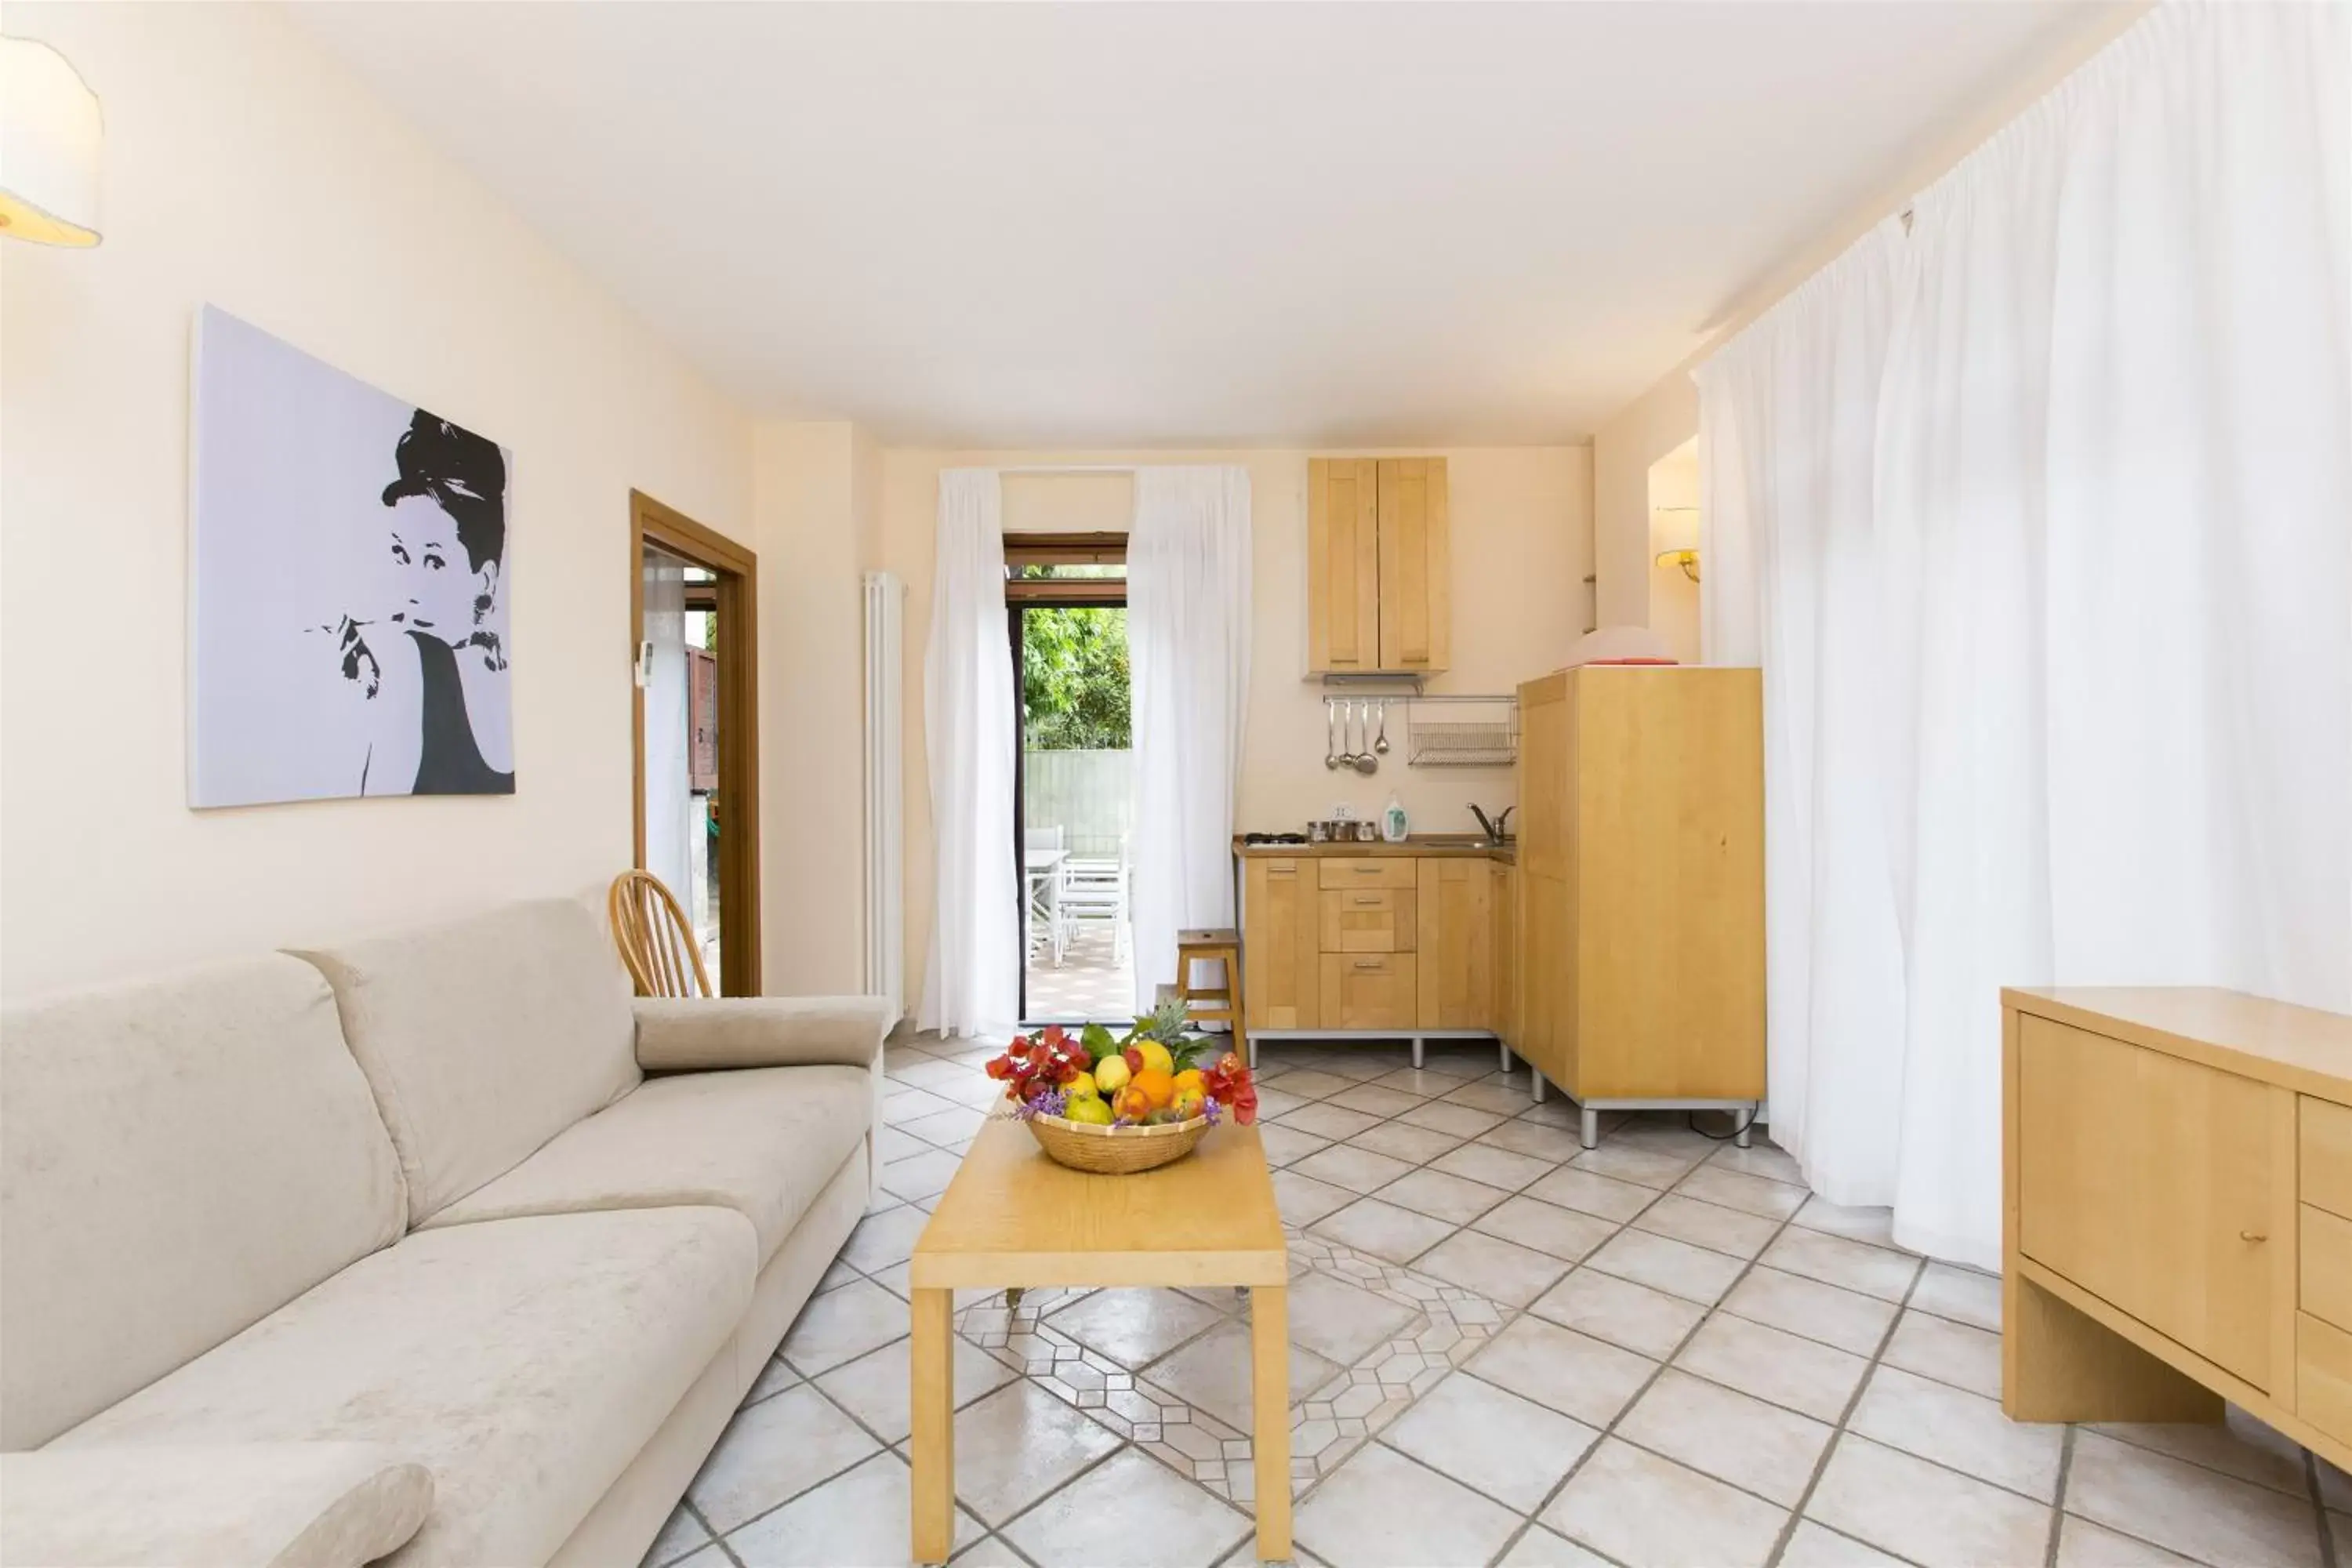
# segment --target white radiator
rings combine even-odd
[[[894,574],[871,571],[864,574],[865,685],[865,819],[866,868],[864,987],[867,994],[887,996],[900,1016],[906,1012],[904,975],[902,684],[901,658],[904,584]]]

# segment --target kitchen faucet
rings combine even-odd
[[[1480,807],[1474,804],[1469,808],[1491,841],[1498,845],[1506,841],[1506,826],[1514,807],[1506,806],[1491,820]]]

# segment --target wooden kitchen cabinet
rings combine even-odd
[[[1321,1007],[1325,1029],[1404,1034],[1411,1034],[1416,1026],[1417,965],[1412,953],[1325,953],[1320,956]]]
[[[2016,1421],[2216,1421],[2231,1402],[2340,1466],[2352,1466],[2352,1171],[2340,1163],[2352,1125],[2352,1018],[2209,988],[2091,988],[2003,991],[2003,1409]]]
[[[1381,668],[1378,463],[1370,459],[1313,459],[1308,464],[1308,624],[1309,668],[1313,673],[1368,673]]]
[[[1517,893],[1518,877],[1515,864],[1500,861],[1494,866],[1493,911],[1494,975],[1493,1027],[1505,1043],[1516,1048],[1521,1031],[1521,1012],[1518,953],[1519,949]]]
[[[1419,1026],[1427,1029],[1494,1029],[1495,958],[1492,864],[1485,859],[1432,857],[1418,862],[1417,1005]]]
[[[1743,1110],[1764,1095],[1763,848],[1760,677],[1755,668],[1583,666],[1520,685],[1517,778],[1518,1053],[1580,1105],[1587,1146],[1596,1140],[1595,1108],[1700,1104]]]
[[[1245,1022],[1249,1032],[1319,1028],[1321,976],[1318,945],[1319,890],[1312,862],[1302,858],[1254,857],[1245,859],[1244,996]]]
[[[1443,671],[1450,662],[1450,535],[1446,466],[1444,458],[1382,459],[1378,463],[1380,656],[1382,669],[1413,672]]]
[[[1295,855],[1244,847],[1241,853],[1244,1016],[1251,1034],[1297,1032],[1358,1034],[1399,1038],[1496,1032],[1501,928],[1495,912],[1497,868],[1482,847],[1445,842],[1421,847],[1410,843],[1370,851],[1336,846]]]
[[[1312,458],[1308,465],[1307,513],[1308,669],[1316,674],[1432,673],[1445,670],[1450,661],[1450,517],[1445,458]]]

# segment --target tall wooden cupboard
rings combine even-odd
[[[1584,1144],[1595,1144],[1601,1110],[1666,1107],[1735,1110],[1746,1124],[1764,1093],[1763,827],[1759,671],[1690,667],[1581,666],[1519,686],[1517,1007],[1516,1051],[1580,1106]]]

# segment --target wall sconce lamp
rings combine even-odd
[[[1678,567],[1690,582],[1696,583],[1700,580],[1698,552],[1693,548],[1657,552],[1654,558],[1655,563],[1662,567]]]
[[[69,63],[50,46],[32,39],[0,37],[0,235],[50,245],[88,247],[99,244],[99,177],[102,127],[99,100]]]

